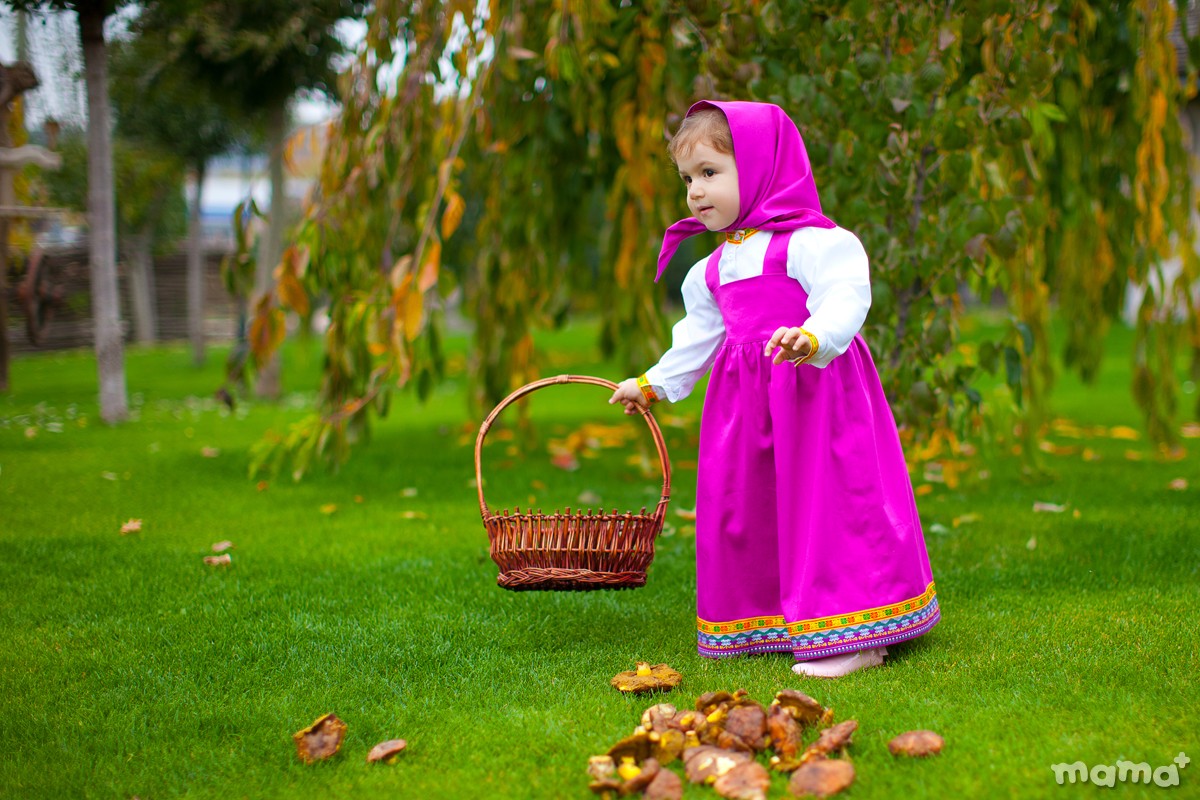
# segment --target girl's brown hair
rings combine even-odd
[[[704,143],[721,153],[728,155],[734,155],[732,135],[725,114],[716,108],[705,108],[691,114],[684,119],[669,145],[669,152],[672,160],[677,162],[679,158],[688,156],[697,144]]]

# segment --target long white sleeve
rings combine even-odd
[[[706,284],[705,273],[707,257],[691,268],[682,285],[682,293],[686,314],[672,329],[672,346],[655,365],[645,372],[647,381],[669,400],[675,402],[687,396],[712,364],[725,337],[725,329],[723,319],[714,297]]]
[[[862,245],[854,234],[839,227],[828,229],[811,227],[794,231],[788,247],[788,274],[799,281],[808,295],[807,318],[798,323],[816,337],[819,344],[817,355],[806,363],[816,367],[825,367],[837,356],[845,352],[865,321],[871,302],[868,258]]]

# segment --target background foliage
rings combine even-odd
[[[328,305],[327,366],[318,410],[287,436],[265,443],[259,455],[302,473],[318,457],[343,458],[373,413],[386,413],[392,390],[414,384],[425,397],[442,372],[442,309],[451,297],[475,318],[474,399],[482,409],[540,373],[530,330],[559,324],[582,306],[603,311],[602,345],[636,375],[666,349],[665,290],[651,282],[661,229],[686,211],[664,145],[679,116],[695,98],[720,97],[775,101],[793,115],[806,139],[827,214],[860,237],[872,258],[874,303],[866,329],[899,424],[919,438],[941,430],[943,442],[987,432],[975,380],[1000,370],[1024,411],[1028,444],[1037,435],[1053,379],[1045,332],[1055,297],[1072,321],[1066,360],[1086,377],[1094,376],[1108,328],[1130,282],[1147,290],[1139,318],[1134,391],[1155,440],[1170,447],[1178,392],[1170,360],[1185,345],[1200,349],[1200,322],[1186,288],[1200,275],[1186,222],[1192,196],[1177,114],[1186,94],[1168,37],[1176,18],[1172,3],[952,0],[942,3],[799,2],[751,0],[582,4],[533,0],[491,5],[481,19],[473,2],[377,4],[359,57],[343,77],[344,113],[333,127],[318,196],[278,270],[280,303],[306,315],[317,301]],[[1012,313],[1007,331],[984,343],[958,346],[958,321],[965,304],[1001,296]],[[1179,280],[1154,283],[1161,259],[1183,257]],[[259,330],[282,332],[281,309],[262,306]],[[280,334],[252,341],[260,357],[279,343]],[[1195,45],[1188,81],[1195,86]]]

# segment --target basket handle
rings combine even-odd
[[[483,422],[478,433],[475,449],[475,469],[481,515],[486,521],[489,511],[484,495],[481,460],[483,442],[493,422],[506,407],[521,398],[537,390],[553,385],[576,383],[601,386],[615,391],[618,387],[615,383],[601,378],[576,375],[559,375],[534,381],[516,390],[498,404]],[[663,516],[670,494],[670,468],[663,435],[649,408],[638,405],[639,409],[651,432],[658,452],[663,478],[662,494],[656,510],[656,516]]]

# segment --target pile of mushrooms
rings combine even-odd
[[[732,800],[765,800],[771,781],[771,770],[790,774],[788,792],[798,797],[827,797],[850,787],[856,776],[850,761],[836,757],[849,747],[858,724],[854,719],[834,724],[832,711],[802,692],[790,689],[779,692],[766,709],[743,689],[732,692],[709,692],[697,698],[694,709],[680,709],[667,702],[648,707],[633,734],[619,741],[605,754],[589,758],[590,790],[605,800],[641,794],[647,800],[680,800],[684,785],[678,774],[665,767],[681,759],[685,777],[691,783],[709,785],[722,797]],[[895,755],[927,755],[941,751],[940,737],[928,731],[903,734],[888,745]],[[804,739],[807,729],[819,728],[818,737],[806,746]]]

